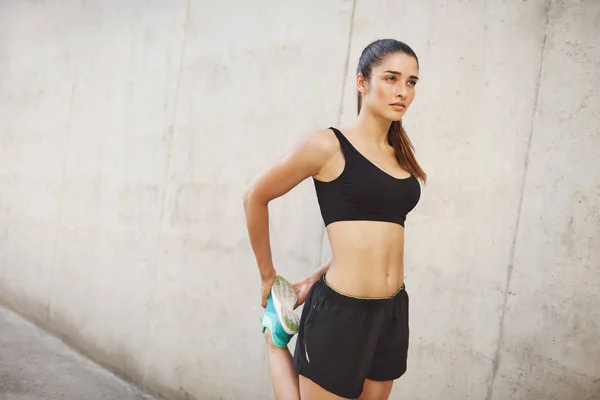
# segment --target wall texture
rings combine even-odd
[[[111,369],[171,399],[263,399],[272,397],[260,326],[259,281],[245,229],[241,198],[248,182],[311,130],[351,122],[356,110],[354,71],[362,48],[375,38],[392,37],[408,42],[421,58],[421,83],[405,124],[430,180],[407,225],[406,280],[411,299],[411,345],[408,373],[395,386],[392,399],[583,400],[600,399],[600,52],[600,3],[594,0],[368,1],[333,0],[325,2],[160,0],[28,2],[9,0],[0,2],[0,300]],[[278,271],[293,280],[308,274],[329,252],[310,180],[271,204],[272,243]]]

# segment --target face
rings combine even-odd
[[[395,53],[387,56],[380,65],[373,67],[370,80],[367,82],[362,75],[358,75],[357,80],[358,90],[363,94],[362,107],[366,107],[375,114],[392,121],[397,121],[401,119],[412,102],[415,96],[415,89],[418,79],[418,70],[417,61],[411,56],[401,53]]]

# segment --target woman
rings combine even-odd
[[[419,201],[421,190],[418,180],[426,182],[426,175],[416,161],[411,143],[401,125],[401,120],[414,98],[419,68],[417,56],[408,45],[392,39],[374,41],[364,49],[357,68],[358,117],[354,123],[339,130],[335,128],[319,130],[306,136],[289,153],[256,179],[245,193],[244,203],[250,240],[259,268],[262,282],[263,330],[268,346],[272,382],[276,399],[327,399],[356,398],[372,400],[388,398],[393,381],[405,373],[408,347],[408,296],[404,288],[404,224],[407,214]],[[318,199],[332,251],[332,258],[304,280],[291,285],[277,274],[272,261],[268,225],[268,202],[285,194],[309,176],[313,178]],[[286,345],[297,331],[298,336],[293,359]],[[305,302],[300,321],[292,309]]]

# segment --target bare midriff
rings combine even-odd
[[[330,224],[327,228],[327,232],[332,251],[332,261],[326,276],[327,283],[337,291],[348,296],[370,298],[392,297],[402,286],[404,281],[404,228],[396,223],[372,221],[341,221]]]

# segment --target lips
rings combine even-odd
[[[398,103],[400,102],[391,104],[391,106],[392,106],[397,109],[405,109],[406,107],[404,103]]]

